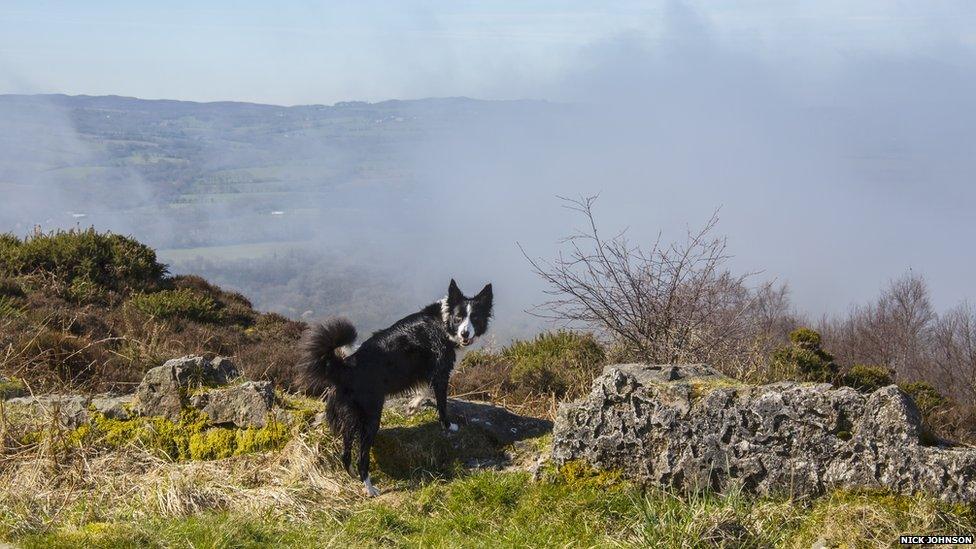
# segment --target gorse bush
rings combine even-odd
[[[158,262],[154,250],[129,237],[108,233],[100,233],[91,228],[86,230],[57,231],[45,234],[38,233],[21,240],[10,234],[0,236],[0,273],[8,276],[44,273],[52,275],[64,285],[69,286],[78,278],[106,288],[121,291],[150,289],[159,284],[166,272],[165,266]]]
[[[837,376],[838,368],[834,361],[834,357],[821,348],[821,339],[818,333],[807,328],[800,328],[790,333],[790,345],[779,348],[771,355],[772,370],[774,378],[814,382],[833,382]]]
[[[821,349],[822,343],[821,335],[817,332],[808,328],[803,327],[793,330],[789,335],[789,339],[792,344],[797,347],[809,350],[817,350]]]
[[[216,303],[212,298],[189,289],[179,289],[177,290],[164,290],[154,293],[133,295],[129,301],[130,305],[137,310],[152,317],[162,319],[185,319],[201,322],[218,323],[224,318]]]
[[[930,384],[922,381],[904,382],[899,384],[899,387],[913,399],[923,416],[927,418],[934,412],[950,404],[950,401]]]
[[[571,388],[584,384],[588,384],[599,372],[605,357],[604,349],[591,334],[566,331],[544,333],[531,340],[514,342],[503,350],[502,357],[512,362],[511,378],[513,382],[526,385],[541,393],[554,393],[559,396],[566,394]]]
[[[871,365],[855,364],[845,373],[842,379],[843,385],[851,387],[865,393],[871,393],[883,387],[893,384],[892,374],[888,369],[881,366]]]

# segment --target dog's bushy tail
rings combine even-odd
[[[346,318],[336,318],[311,327],[306,333],[303,343],[303,359],[299,366],[298,384],[307,394],[322,395],[328,390],[337,386],[345,364],[345,358],[339,354],[340,348],[354,343],[357,337],[356,329]]]

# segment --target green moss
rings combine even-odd
[[[372,454],[378,470],[391,478],[402,479],[432,475],[441,476],[455,476],[460,470],[462,465],[471,460],[500,460],[504,458],[504,450],[496,444],[475,424],[464,425],[457,433],[445,433],[434,410],[426,410],[418,414],[406,417],[390,411],[384,412],[383,425],[376,438]]]
[[[28,391],[23,381],[17,378],[13,378],[7,379],[0,376],[0,400],[12,398],[24,395]]]
[[[556,468],[555,477],[557,481],[565,484],[571,488],[577,489],[588,487],[603,489],[617,489],[625,486],[621,473],[617,471],[604,470],[595,468],[584,460],[574,460],[566,463]]]
[[[68,433],[66,441],[69,446],[82,445],[110,450],[132,444],[143,447],[169,460],[212,460],[280,448],[292,437],[291,428],[284,423],[270,420],[265,427],[240,429],[216,427],[208,427],[206,417],[197,412],[185,411],[178,423],[159,417],[124,420],[109,419],[100,414],[93,414],[89,423]]]
[[[412,427],[437,422],[439,419],[436,410],[430,408],[426,408],[414,414],[408,415],[402,415],[399,411],[389,408],[385,408],[382,413],[381,424],[384,427]]]
[[[718,389],[731,388],[742,388],[748,386],[742,382],[732,378],[718,377],[713,378],[692,378],[687,381],[691,388],[691,393],[692,399],[696,400],[700,399]]]
[[[190,289],[180,289],[176,290],[164,290],[152,293],[132,295],[128,303],[135,309],[150,316],[163,319],[178,318],[211,323],[219,323],[223,321],[223,316],[215,301],[210,297]]]

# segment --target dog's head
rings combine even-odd
[[[492,314],[493,297],[491,284],[487,284],[477,295],[471,298],[465,296],[458,287],[456,283],[452,278],[449,285],[447,297],[442,300],[442,316],[446,329],[452,340],[462,347],[472,344],[476,339],[487,331],[489,320]]]

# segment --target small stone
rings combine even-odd
[[[90,405],[97,412],[109,419],[113,419],[123,421],[130,419],[134,416],[132,406],[134,399],[134,395],[103,394],[94,396],[91,401]]]

